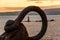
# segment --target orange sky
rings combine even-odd
[[[24,7],[32,5],[38,6],[42,7],[41,6],[45,7],[43,6],[51,6],[56,5],[60,5],[60,0],[0,0],[0,11],[4,11],[8,10],[4,7]]]

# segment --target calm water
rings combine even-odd
[[[7,15],[5,16],[0,16],[0,22],[5,22],[8,20],[14,20],[19,16],[17,15],[12,15],[14,16],[10,15],[9,16]],[[29,16],[31,21],[41,20],[40,16],[38,15],[27,15],[24,19],[23,21],[27,21],[28,17]],[[49,20],[53,19],[56,20],[60,20],[60,15],[47,15],[47,19]],[[1,23],[1,24],[2,24],[3,23]]]
[[[51,38],[49,40],[52,38],[54,40],[59,40],[60,38],[59,39],[60,35],[60,26],[59,28],[60,24],[60,15],[47,15],[48,20],[54,19],[56,21],[52,22],[49,22],[48,26],[48,30],[46,34],[48,36],[43,37],[47,39],[46,40],[48,39],[46,38]],[[3,28],[7,20],[14,20],[19,16],[17,15],[11,16],[13,15],[7,16],[8,15],[4,16],[0,16],[0,31],[1,33],[0,34],[3,33],[4,29],[3,31]],[[29,15],[31,21],[41,20],[39,16],[40,15]],[[27,19],[28,15],[27,15],[23,21],[27,21]],[[57,28],[57,29],[56,30],[56,28]]]

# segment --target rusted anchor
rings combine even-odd
[[[6,23],[5,27],[4,28],[5,32],[0,36],[0,40],[37,40],[41,39],[44,35],[47,29],[47,24],[48,24],[46,15],[45,14],[43,10],[36,6],[28,6],[30,7],[26,7],[15,20],[8,20]],[[40,32],[36,35],[32,37],[29,37],[28,33],[23,23],[21,23],[24,18],[28,13],[28,12],[32,12],[30,11],[35,11],[36,12],[41,16],[42,22],[42,27]]]

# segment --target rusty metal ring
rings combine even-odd
[[[47,24],[48,24],[46,15],[43,10],[36,6],[28,6],[30,7],[26,7],[20,14],[16,19],[15,21],[18,23],[21,22],[28,13],[29,12],[34,11],[38,13],[41,17],[42,21],[42,25],[41,30],[38,34],[32,37],[29,37],[35,40],[36,38],[37,40],[42,38],[46,32],[47,28]]]

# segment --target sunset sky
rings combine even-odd
[[[4,10],[5,9],[6,10],[5,6],[6,7],[24,7],[32,5],[39,6],[44,6],[42,7],[47,6],[51,6],[56,5],[60,5],[60,0],[0,0],[0,10]]]

